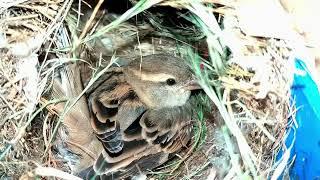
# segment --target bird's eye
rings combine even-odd
[[[166,80],[167,85],[171,86],[175,84],[176,84],[176,83],[175,79],[171,78],[170,78]]]

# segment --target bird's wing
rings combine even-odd
[[[90,180],[94,175],[98,179],[114,179],[130,177],[130,176],[137,175],[142,172],[145,172],[159,166],[168,160],[169,154],[176,152],[186,145],[190,139],[192,134],[191,131],[192,130],[191,117],[185,115],[179,116],[171,113],[175,110],[159,110],[152,112],[156,110],[147,110],[130,126],[122,132],[120,127],[117,131],[118,137],[121,137],[121,147],[119,153],[111,153],[110,148],[105,148],[106,151],[101,154],[93,167],[87,170],[85,178]],[[134,137],[140,137],[133,140],[124,137],[130,137],[133,132],[136,132]],[[162,121],[175,121],[171,123]],[[146,125],[147,122],[150,126],[152,122],[152,127]],[[176,119],[167,119],[170,117]],[[181,119],[183,118],[189,118],[187,119]]]
[[[191,105],[188,101],[184,106],[154,110],[150,110],[143,115],[140,121],[140,125],[142,128],[142,137],[146,140],[151,144],[160,146],[162,151],[169,153],[177,152],[182,146],[186,146],[187,143],[190,139],[192,123],[191,121],[192,117],[192,112]]]
[[[125,82],[124,75],[120,72],[114,72],[113,75],[106,79],[98,79],[99,85],[96,89],[93,90],[89,97],[89,108],[91,111],[92,116],[91,119],[91,124],[98,137],[103,143],[105,147],[111,153],[117,153],[122,150],[123,142],[122,144],[123,138],[121,133],[125,127],[126,130],[137,118],[143,114],[145,110],[145,106],[139,100],[136,96],[132,89],[130,85]],[[137,131],[133,130],[133,134],[130,138],[134,141],[133,137]]]

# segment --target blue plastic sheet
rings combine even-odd
[[[303,72],[302,75],[294,74],[294,81],[291,90],[292,101],[297,109],[295,118],[298,126],[292,128],[288,130],[289,134],[285,145],[289,146],[293,143],[293,147],[291,150],[291,161],[295,155],[295,157],[292,165],[290,169],[290,179],[309,180],[320,179],[320,95],[316,84],[313,80],[308,72],[304,63],[297,58],[295,64],[296,68]]]

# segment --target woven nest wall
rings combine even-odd
[[[166,53],[182,57],[189,60],[206,95],[205,101],[208,107],[199,121],[196,132],[189,147],[178,154],[176,158],[163,167],[152,172],[149,178],[162,179],[185,178],[189,179],[234,178],[242,176],[257,178],[276,176],[279,170],[275,159],[279,148],[283,145],[286,128],[293,122],[288,122],[288,118],[292,116],[294,108],[289,105],[290,96],[289,92],[294,70],[293,66],[294,48],[280,31],[261,32],[261,29],[254,29],[249,20],[256,21],[251,17],[240,14],[260,7],[249,6],[245,3],[229,1],[205,1],[200,2],[178,1],[152,1],[86,2],[53,0],[47,1],[40,0],[3,2],[0,7],[0,88],[0,127],[1,131],[0,142],[0,178],[27,178],[57,176],[67,177],[61,171],[72,173],[72,165],[56,152],[56,147],[59,119],[53,107],[57,101],[49,98],[55,73],[73,63],[77,62],[91,70],[81,77],[89,81],[94,73],[107,66],[112,58],[118,58],[118,64],[143,55],[159,53]]]

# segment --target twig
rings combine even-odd
[[[25,112],[26,111],[22,110],[20,111],[19,111],[11,115],[6,117],[0,122],[0,126],[2,126],[6,121],[15,117]]]
[[[86,23],[84,28],[83,29],[78,41],[79,42],[81,42],[82,38],[83,39],[92,23],[92,22],[96,15],[100,7],[104,1],[105,0],[99,0],[99,1],[95,7],[89,19]]]
[[[183,180],[190,179],[191,178],[197,174],[202,171],[212,163],[209,161],[204,164],[204,165],[197,169],[192,173],[182,179]]]
[[[198,131],[199,133],[197,135],[197,140],[196,138],[195,142],[189,150],[184,156],[178,163],[175,167],[175,168],[171,170],[170,174],[171,174],[178,169],[183,162],[188,158],[197,146],[199,141],[200,141],[202,129],[201,122],[198,121],[199,130]]]
[[[59,178],[67,180],[82,180],[82,179],[78,177],[68,173],[62,171],[51,167],[42,167],[40,166],[35,169],[35,174],[41,176],[50,176]]]
[[[73,141],[67,141],[67,144],[70,144],[77,147],[87,154],[93,159],[95,159],[96,155],[91,151],[85,147],[80,145],[80,144],[72,142]]]
[[[12,140],[9,143],[5,149],[0,155],[0,160],[2,160],[9,151],[15,144],[19,142],[19,140],[23,137],[26,132],[27,127],[28,127],[35,117],[45,108],[49,105],[52,104],[58,103],[66,100],[53,100],[51,101],[50,101],[46,104],[37,110],[28,120],[25,125],[20,128],[16,137]]]
[[[15,109],[11,106],[11,104],[7,101],[5,97],[4,98],[2,94],[0,94],[0,97],[5,103],[13,113],[16,113]]]
[[[3,20],[6,21],[8,22],[21,20],[33,18],[36,18],[40,15],[36,14],[31,14],[29,15],[20,16],[14,17],[10,17]]]

